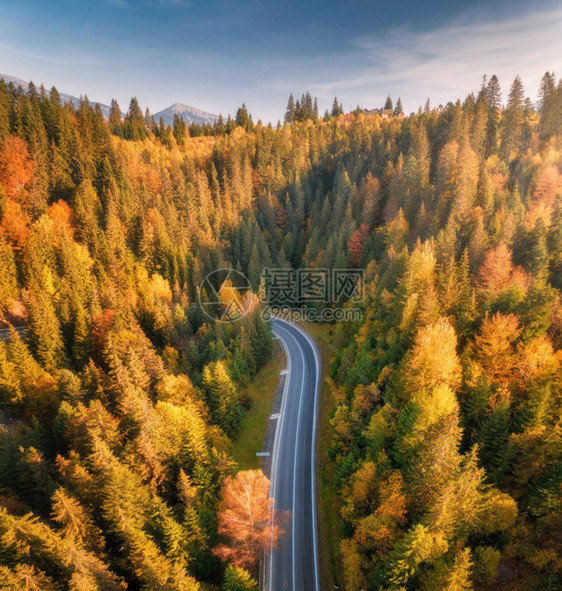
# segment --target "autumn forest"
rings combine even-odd
[[[329,324],[314,335],[325,356],[322,434],[320,511],[324,576],[347,590],[553,590],[562,588],[562,82],[546,72],[537,97],[526,98],[523,82],[484,77],[481,88],[460,101],[422,108],[408,116],[389,97],[385,109],[345,111],[338,101],[322,116],[309,92],[289,102],[281,124],[256,123],[244,105],[234,117],[203,125],[158,122],[132,98],[125,115],[115,100],[107,117],[84,97],[77,107],[62,101],[56,89],[0,83],[0,470],[0,588],[80,591],[133,589],[245,591],[258,588],[257,564],[265,530],[238,527],[239,500],[250,488],[263,503],[256,510],[267,522],[269,481],[258,471],[242,470],[231,454],[250,404],[245,389],[271,360],[275,342],[257,304],[239,322],[213,322],[198,305],[201,281],[216,268],[235,268],[246,276],[257,295],[264,268],[365,269],[365,301],[339,303],[362,308],[361,320]]]

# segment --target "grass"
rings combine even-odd
[[[336,580],[342,588],[343,576],[343,569],[340,556],[340,542],[342,531],[341,506],[341,498],[334,485],[334,475],[335,465],[328,455],[328,449],[331,443],[332,431],[330,421],[335,405],[335,401],[324,378],[322,379],[320,393],[317,436],[316,443],[318,525],[319,531],[321,568],[320,579],[320,589],[333,589]],[[302,326],[314,339],[322,355],[322,378],[329,376],[331,363],[334,353],[329,344],[332,340],[333,325],[313,322],[301,322]]]
[[[238,437],[234,440],[232,452],[234,458],[242,470],[255,469],[259,468],[259,459],[255,454],[261,451],[265,438],[270,416],[278,385],[280,372],[286,365],[285,356],[276,340],[272,359],[263,366],[249,384],[243,390],[242,395],[250,400],[251,406],[246,412],[241,425]]]

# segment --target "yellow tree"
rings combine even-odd
[[[485,318],[480,331],[474,338],[474,350],[476,358],[481,363],[483,374],[493,383],[508,386],[515,378],[513,370],[517,360],[513,343],[519,338],[521,331],[517,316],[511,314],[505,315],[498,312],[494,316]]]
[[[404,370],[404,386],[407,393],[413,395],[422,391],[428,391],[439,386],[447,386],[454,390],[460,385],[461,369],[456,350],[457,341],[455,331],[447,319],[441,318],[436,322],[422,328],[417,332],[413,348],[406,359]]]

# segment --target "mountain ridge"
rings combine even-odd
[[[218,116],[195,107],[179,102],[177,102],[164,109],[154,114],[154,118],[158,122],[161,116],[166,124],[172,125],[174,120],[174,116],[176,113],[183,118],[185,122],[189,124],[193,123],[200,124],[213,124],[218,118]]]
[[[30,83],[18,77],[0,73],[0,79],[3,79],[6,83],[12,82],[14,85],[22,87],[26,92],[29,88]],[[58,91],[62,102],[67,103],[71,103],[76,107],[78,107],[81,99],[70,94]],[[97,101],[90,101],[92,105],[99,105],[105,118],[109,116],[110,106]],[[40,87],[42,83],[41,83],[35,87]],[[82,96],[87,97],[87,94]],[[49,88],[47,92],[50,92]]]
[[[213,124],[219,116],[203,110],[180,102],[175,102],[166,108],[154,114],[154,118],[158,122],[161,116],[167,125],[173,125],[175,113],[179,114],[187,124]],[[7,83],[11,82],[15,85],[22,87],[26,92],[29,88],[30,82],[14,76],[0,73],[0,80],[2,79]],[[62,103],[71,103],[76,107],[80,105],[81,98],[59,91]],[[89,101],[94,105],[99,105],[104,116],[109,118],[110,106],[97,101]],[[35,86],[39,88],[40,84]],[[82,96],[87,97],[87,95]]]

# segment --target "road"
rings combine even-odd
[[[10,338],[10,330],[8,329],[0,329],[0,340],[4,341],[8,341]],[[22,337],[24,337],[26,332],[26,327],[15,327],[16,332]]]
[[[264,588],[268,591],[320,591],[319,577],[315,482],[315,454],[314,450],[320,369],[319,354],[311,338],[298,327],[283,320],[275,319],[272,324],[273,332],[283,344],[288,358],[287,374],[280,414],[277,423],[272,455],[270,495],[275,499],[275,508],[279,511],[290,511],[291,518],[285,529],[287,533],[276,550],[272,550],[266,558],[264,577]]]

